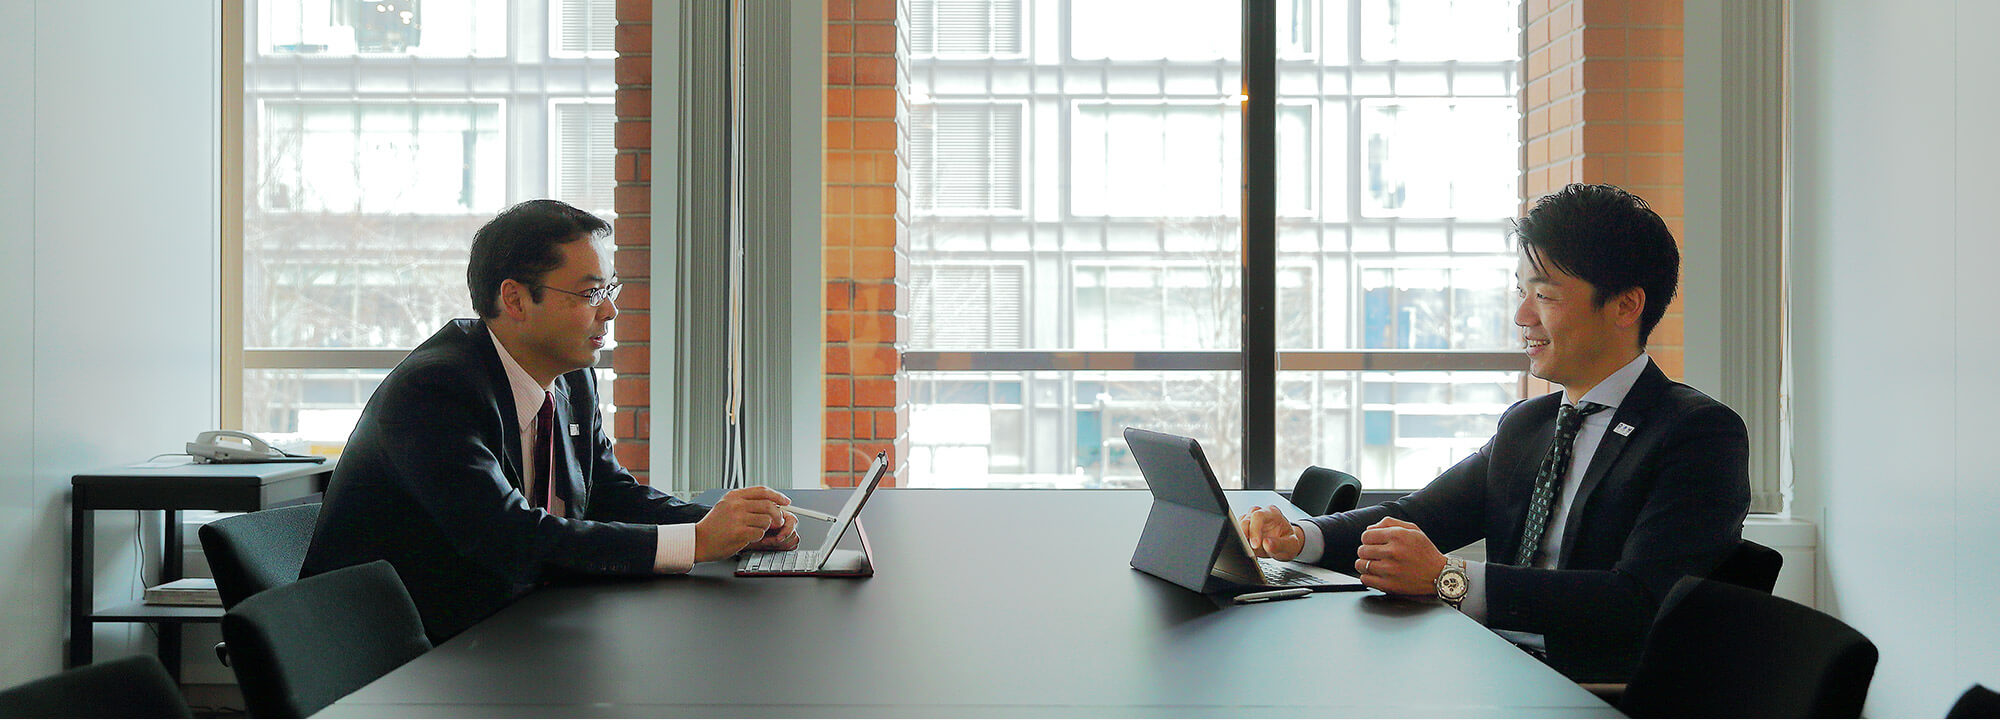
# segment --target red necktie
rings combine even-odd
[[[545,400],[536,417],[536,425],[538,440],[534,455],[534,461],[539,469],[538,477],[530,492],[529,503],[534,507],[548,508],[553,504],[555,475],[554,468],[556,433],[553,394],[545,390]]]

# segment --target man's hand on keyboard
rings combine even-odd
[[[695,526],[695,560],[701,563],[730,557],[753,543],[763,542],[775,527],[782,530],[788,515],[780,510],[782,504],[790,504],[789,498],[767,487],[758,486],[729,491]],[[794,533],[790,542],[796,546],[796,537]]]
[[[1243,533],[1250,543],[1250,551],[1258,557],[1268,557],[1283,561],[1289,561],[1297,557],[1304,547],[1304,536],[1284,515],[1278,508],[1258,506],[1238,520]]]
[[[800,545],[800,539],[796,531],[798,524],[797,518],[792,513],[780,511],[782,519],[779,525],[769,528],[761,538],[749,544],[745,549],[749,551],[787,551],[795,549]]]

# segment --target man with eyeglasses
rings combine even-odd
[[[617,311],[612,255],[601,243],[611,229],[603,220],[557,200],[534,200],[507,209],[480,229],[474,239],[466,278],[478,319],[455,319],[413,351],[380,385],[361,415],[332,477],[301,576],[382,559],[395,566],[418,609],[432,643],[439,643],[495,612],[555,574],[639,575],[685,573],[697,562],[725,559],[742,550],[789,550],[799,543],[787,497],[763,486],[730,491],[713,507],[681,501],[640,483],[617,462],[603,426],[593,366]]]

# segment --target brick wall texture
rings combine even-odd
[[[1523,189],[1528,202],[1572,182],[1616,184],[1648,200],[1685,248],[1683,145],[1683,6],[1681,0],[1527,0],[1527,51],[1522,106],[1524,110]],[[1683,306],[1678,296],[1651,336],[1648,351],[1669,376],[1681,377],[1684,369]]]
[[[616,181],[614,200],[615,270],[625,286],[617,302],[620,314],[615,323],[614,369],[617,374],[610,391],[616,408],[611,420],[614,450],[620,462],[643,482],[649,482],[650,376],[650,214],[652,22],[653,0],[618,0],[616,7],[615,115]]]

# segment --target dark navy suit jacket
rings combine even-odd
[[[1554,570],[1510,566],[1518,548],[1538,467],[1553,439],[1560,392],[1519,402],[1502,415],[1496,435],[1478,452],[1455,465],[1424,488],[1397,501],[1314,519],[1327,541],[1321,564],[1351,573],[1361,531],[1387,515],[1417,524],[1444,553],[1484,539],[1489,560],[1485,577],[1489,627],[1544,634],[1550,665],[1579,680],[1621,680],[1628,677],[1661,598],[1684,575],[1707,575],[1738,542],[1749,502],[1746,429],[1735,411],[1688,386],[1672,381],[1650,361],[1614,414],[1610,427],[1632,426],[1629,436],[1608,430],[1588,466],[1568,515],[1559,564]]]
[[[333,474],[302,571],[302,577],[381,559],[394,565],[413,598],[434,644],[459,633],[536,586],[551,571],[627,575],[648,574],[653,568],[660,524],[692,523],[705,516],[707,506],[683,502],[639,483],[616,460],[601,423],[594,375],[586,368],[557,378],[554,389],[558,452],[570,482],[555,489],[567,504],[567,518],[529,507],[524,495],[519,422],[508,379],[484,322],[462,318],[443,327],[390,373],[367,404]]]

